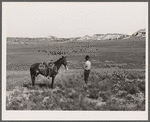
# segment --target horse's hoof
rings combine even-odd
[[[53,87],[51,85],[47,85],[49,86],[47,87],[51,89]]]

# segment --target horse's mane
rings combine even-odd
[[[63,58],[59,58],[58,60],[54,62],[55,65],[61,61],[62,59]]]

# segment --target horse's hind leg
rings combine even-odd
[[[56,77],[52,77],[51,89],[52,88],[53,89],[54,78]]]
[[[35,75],[31,75],[32,85],[33,87],[35,84]]]

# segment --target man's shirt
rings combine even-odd
[[[84,69],[86,70],[90,70],[91,68],[91,62],[88,60],[87,60],[84,65]]]

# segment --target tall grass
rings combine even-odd
[[[74,72],[70,72],[66,74],[60,74],[56,79],[54,85],[55,89],[50,89],[47,84],[41,83],[37,83],[35,87],[32,87],[29,78],[28,79],[25,85],[24,84],[24,80],[19,78],[19,80],[11,84],[15,87],[12,87],[13,91],[10,95],[12,97],[7,97],[6,102],[7,106],[6,109],[9,110],[100,110],[107,111],[105,110],[126,111],[137,111],[135,110],[141,111],[145,110],[145,78],[144,73],[136,72],[114,71],[111,74],[107,72],[102,73],[93,71],[90,75],[88,86],[87,88],[84,88],[84,82],[82,73],[76,70]],[[23,85],[18,85],[18,83],[22,83]]]

